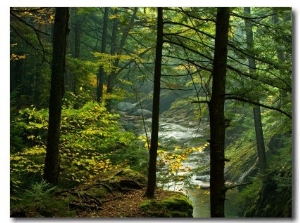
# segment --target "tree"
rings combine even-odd
[[[105,74],[104,69],[102,65],[100,65],[97,78],[97,102],[100,102],[102,97],[103,97],[103,93],[104,77]],[[105,53],[106,51],[107,32],[108,20],[108,18],[109,8],[106,7],[104,12],[103,19],[103,29],[101,47],[101,53]]]
[[[153,102],[152,122],[151,143],[149,153],[148,179],[147,189],[145,195],[150,198],[153,198],[155,190],[156,184],[156,171],[157,155],[158,141],[159,119],[159,114],[160,94],[160,90],[161,68],[162,57],[163,39],[163,8],[159,7],[157,10],[157,32],[156,55],[155,59],[154,78]]]
[[[291,18],[291,14],[290,13],[284,14],[282,20],[282,25],[279,19],[279,14],[277,11],[279,9],[273,8],[274,15],[273,16],[273,22],[276,28],[275,29],[275,34],[279,34],[278,36],[276,35],[273,37],[275,42],[276,46],[277,57],[279,62],[284,65],[285,64],[288,57],[288,55],[292,55],[291,48],[291,47],[282,46],[283,44],[281,43],[284,43],[284,45],[290,45],[288,40],[290,35],[286,35],[285,33],[281,33],[281,28],[285,28],[286,24],[290,23]],[[280,107],[284,107],[282,106],[286,103],[286,99],[290,97],[289,96],[287,97],[288,92],[284,91],[285,90],[280,89]],[[283,73],[287,72],[283,69],[279,70]],[[276,32],[276,31],[280,31],[277,33]]]
[[[59,170],[59,144],[60,134],[61,114],[62,100],[64,92],[64,83],[65,63],[67,40],[68,29],[69,9],[68,7],[60,8],[62,7],[57,7],[56,9],[54,26],[53,41],[52,67],[51,82],[50,98],[49,105],[49,120],[48,131],[47,146],[45,162],[44,174],[44,178],[46,181],[55,185],[58,184]]]
[[[33,8],[22,8],[12,7],[10,10],[11,23],[10,21],[11,34],[10,38],[11,44],[11,64],[10,68],[12,101],[13,106],[17,105],[19,109],[26,107],[32,104],[36,104],[38,107],[46,105],[48,101],[48,89],[49,85],[47,82],[50,70],[48,68],[51,49],[50,31],[53,21],[53,8],[48,7],[44,8],[37,7]]]
[[[129,34],[130,29],[134,26],[134,22],[138,8],[134,8],[133,13],[130,19],[129,24],[123,28],[122,33],[121,39],[119,44],[118,45],[117,40],[119,25],[122,22],[117,19],[114,20],[113,24],[111,42],[111,55],[113,56],[118,55],[116,56],[121,56],[127,38]],[[113,64],[113,68],[110,74],[108,75],[107,90],[108,98],[113,92],[113,90],[115,85],[115,81],[118,74],[117,68],[121,59],[118,57],[114,60]],[[112,100],[109,98],[106,102],[106,106],[109,111],[111,111],[112,107]],[[119,12],[117,11],[119,10],[115,9],[116,16],[117,16]]]
[[[228,28],[229,30],[229,8],[217,8],[216,30],[215,45],[212,76],[213,80],[212,89],[212,96],[209,104],[210,126],[210,197],[211,217],[224,217],[224,206],[226,189],[224,183],[224,171],[225,159],[224,155],[225,137],[225,122],[224,113],[225,91],[227,60]]]
[[[265,172],[267,165],[266,156],[262,126],[261,115],[260,106],[258,105],[254,105],[253,110],[254,122],[256,137],[256,142],[257,150],[259,161],[259,165],[260,171],[262,174]],[[252,25],[250,21],[246,19],[245,18],[246,37],[247,45],[247,49],[251,52],[253,49],[254,42],[253,37]],[[255,60],[253,56],[249,54],[248,59],[249,68],[249,72],[253,75],[256,71],[256,65]],[[245,16],[249,16],[251,15],[251,11],[250,7],[245,7],[244,10]],[[254,100],[259,103],[259,99],[258,97]]]

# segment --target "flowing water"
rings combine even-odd
[[[183,169],[187,167],[191,170],[190,171],[178,170],[175,176],[183,176],[184,180],[174,182],[174,178],[170,177],[167,181],[162,169],[158,174],[158,179],[164,179],[164,182],[160,181],[158,182],[158,186],[162,187],[167,190],[180,191],[186,194],[194,205],[193,216],[195,218],[210,218],[210,201],[209,178],[210,180],[209,172],[204,173],[203,170],[201,173],[197,173],[197,168],[209,165],[209,152],[205,151],[200,152],[195,152],[189,155],[187,159],[183,163]],[[164,145],[174,141],[184,147],[200,146],[199,141],[194,139],[202,138],[202,144],[207,138],[204,133],[204,130],[193,127],[187,127],[177,124],[161,121],[160,128],[159,137],[163,139]],[[230,190],[226,193],[225,212],[225,216],[228,218],[237,218],[237,212],[232,200],[237,193],[237,190]]]

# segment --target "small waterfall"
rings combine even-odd
[[[244,178],[255,168],[257,164],[257,160],[256,160],[253,165],[249,168],[248,167],[247,171],[243,172],[237,181],[237,183],[239,183],[243,182]]]

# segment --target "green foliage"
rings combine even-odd
[[[196,148],[197,147],[186,148],[176,147],[172,150],[167,151],[163,150],[159,150],[157,151],[158,155],[157,167],[160,171],[160,173],[158,177],[157,177],[159,182],[160,182],[162,187],[166,187],[165,183],[174,182],[176,185],[176,182],[183,182],[189,183],[189,178],[193,173],[190,167],[186,166],[183,165],[183,163],[191,153],[196,152],[200,152],[204,150],[209,144],[210,143],[206,143],[202,145]],[[188,174],[181,175],[183,174],[179,174],[179,172],[185,172]]]
[[[31,146],[37,145],[41,145],[45,142],[48,124],[48,111],[45,109],[38,110],[33,106],[29,107],[31,108],[27,108],[19,110],[18,114],[14,115],[11,121],[11,132],[10,130],[11,138],[11,148],[13,152],[21,151],[25,148]]]
[[[11,145],[10,166],[11,176],[10,180],[11,184],[11,191],[14,195],[19,190],[23,188],[28,188],[32,182],[41,180],[44,166],[44,159],[46,152],[46,139],[48,123],[48,114],[47,110],[43,109],[39,110],[32,106],[31,108],[27,108],[19,110],[18,114],[14,114],[11,120],[10,136],[11,138]]]
[[[60,216],[69,217],[74,217],[75,213],[70,211],[68,205],[68,200],[65,198],[58,198],[54,196],[54,192],[56,191],[56,187],[51,187],[49,184],[42,180],[42,181],[32,184],[30,189],[27,189],[24,193],[20,195],[18,200],[11,203],[11,208],[12,212],[16,210],[16,211],[21,210],[25,212],[28,217],[62,217]]]
[[[121,68],[115,66],[114,64],[116,60],[120,61],[121,62],[127,61],[131,59],[134,59],[129,55],[114,55],[103,53],[98,52],[94,52],[93,55],[97,58],[97,62],[93,65],[97,68],[100,66],[102,66],[105,72],[109,74],[113,72],[119,72],[117,71]]]
[[[241,180],[245,181],[251,181],[252,184],[242,188],[234,200],[237,207],[239,207],[239,215],[247,217],[291,217],[292,209],[292,148],[291,138],[287,135],[282,139],[284,142],[282,147],[277,149],[275,153],[267,150],[267,158],[268,168],[265,175],[253,175],[253,169],[255,172],[256,164],[255,159],[257,159],[255,144],[246,141],[242,138],[238,139],[232,143],[226,152],[226,157],[230,158],[230,162],[226,164],[226,168],[230,170],[226,174],[230,180],[238,180],[239,177],[247,173],[246,178]],[[275,128],[273,132],[268,129],[273,127],[273,122],[264,126],[268,130],[265,135],[277,133]]]
[[[133,133],[122,130],[118,123],[118,115],[108,113],[103,105],[93,102],[89,102],[79,109],[73,109],[72,106],[68,107],[64,106],[62,112],[60,152],[60,167],[61,171],[60,176],[62,182],[79,182],[84,181],[92,177],[101,172],[127,165],[132,165],[133,167],[140,168],[140,164],[146,159],[145,150],[138,147],[138,141]],[[28,147],[18,148],[18,152],[12,152],[11,157],[11,177],[12,191],[16,192],[18,189],[28,187],[28,183],[35,179],[41,179],[43,171],[46,148],[46,136],[48,124],[48,113],[46,109],[37,110],[34,107],[20,110],[19,115],[12,123],[13,134],[18,130],[22,136],[26,134],[27,137],[22,137],[20,145],[26,145]]]
[[[98,69],[101,65],[108,75],[113,72],[118,72],[113,95],[104,95],[104,99],[123,99],[128,96],[132,96],[131,92],[145,94],[147,99],[152,98],[152,84],[155,38],[155,27],[157,12],[155,8],[139,8],[132,27],[122,49],[116,49],[123,54],[109,55],[114,46],[110,46],[108,41],[106,53],[90,53],[99,50],[99,40],[103,15],[103,8],[77,8],[77,16],[71,15],[71,20],[80,22],[80,31],[75,34],[71,21],[70,41],[76,34],[80,39],[80,59],[67,56],[65,86],[66,91],[62,113],[60,158],[61,180],[81,182],[99,173],[121,166],[129,165],[134,169],[147,171],[147,150],[139,146],[134,135],[122,130],[117,123],[118,117],[107,112],[104,106],[90,102],[95,96]],[[29,188],[31,182],[39,181],[42,177],[47,137],[48,115],[48,104],[51,67],[47,65],[51,60],[51,38],[44,34],[50,33],[53,16],[53,8],[11,8],[19,18],[11,16],[11,79],[16,85],[11,94],[11,126],[10,130],[11,158],[11,190],[14,196],[24,188]],[[228,69],[226,81],[226,93],[252,100],[258,100],[263,104],[277,108],[292,115],[292,8],[253,7],[251,16],[253,24],[254,40],[252,49],[246,49],[246,41],[243,8],[233,8],[231,19],[230,42],[228,50]],[[174,121],[185,119],[187,124],[192,113],[199,120],[208,115],[207,103],[191,104],[194,100],[209,101],[211,90],[211,75],[215,29],[216,8],[165,8],[164,16],[165,22],[164,27],[165,37],[162,73],[167,75],[162,78],[162,87],[174,89],[193,90],[192,92],[180,91],[180,97],[166,113]],[[290,134],[284,136],[282,144],[275,155],[269,150],[268,143],[276,133],[281,135],[292,132],[292,119],[269,109],[262,108],[262,119],[269,170],[268,175],[264,177],[274,184],[276,198],[272,197],[279,205],[265,197],[259,201],[259,194],[264,188],[261,178],[255,178],[253,184],[242,191],[239,200],[242,210],[253,216],[255,209],[262,210],[261,215],[268,213],[289,216],[292,149],[292,139]],[[226,157],[231,161],[226,163],[226,174],[229,180],[239,180],[240,175],[256,169],[257,158],[252,110],[248,103],[226,100],[226,117],[231,120],[230,125],[226,130]],[[168,169],[167,176],[174,179],[181,180],[177,173],[184,159],[183,153],[175,152],[171,146],[166,153],[160,152],[159,166],[163,160]],[[116,42],[122,39],[120,32],[127,29],[132,14],[133,8],[117,8],[118,13],[109,12],[108,36],[112,33],[112,21],[119,21],[117,33]],[[255,55],[256,71],[251,74],[247,60],[249,55]],[[74,50],[74,45],[70,44],[70,53]],[[262,207],[258,204],[267,204]]]
[[[11,154],[10,159],[10,166],[11,176],[10,180],[11,188],[11,194],[17,194],[18,190],[24,188],[28,188],[30,183],[35,181],[40,180],[43,172],[44,164],[44,158],[46,153],[45,146],[34,146],[23,150],[25,151],[14,153],[16,154]]]
[[[276,168],[269,170],[265,176],[256,177],[253,182],[253,184],[248,186],[241,191],[237,196],[234,201],[239,208],[240,214],[246,217],[292,217],[292,170],[290,165],[278,165]]]
[[[257,201],[259,197],[259,193],[262,186],[262,183],[260,179],[258,178],[254,178],[251,185],[248,185],[241,190],[235,197],[233,200],[233,202],[238,209],[238,215],[240,216],[244,216],[245,212],[247,212],[247,211],[251,205],[254,205]]]
[[[240,178],[242,177],[244,173],[250,174],[254,174],[250,172],[256,170],[257,160],[257,154],[255,146],[253,143],[242,139],[239,139],[232,143],[228,149],[226,150],[225,155],[230,161],[230,162],[225,163],[225,169],[228,170],[226,173],[227,178],[231,181],[236,181],[245,180]]]
[[[226,149],[226,157],[231,161],[226,163],[226,176],[229,180],[247,182],[251,180],[252,184],[240,189],[240,191],[234,200],[235,204],[238,208],[239,216],[250,217],[291,217],[292,203],[292,187],[291,183],[292,179],[291,169],[292,165],[292,138],[290,133],[292,126],[292,120],[277,112],[267,109],[261,109],[262,113],[262,120],[268,168],[266,174],[262,176],[256,175],[258,167],[258,161],[255,140],[254,124],[250,108],[243,106],[239,106],[235,103],[229,103],[227,106],[231,121],[226,133],[227,135],[228,145]],[[272,151],[269,147],[270,140],[276,135],[280,136],[280,143],[276,141],[276,150]],[[267,99],[269,104],[275,104],[278,98],[270,94]]]

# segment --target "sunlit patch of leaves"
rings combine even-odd
[[[89,102],[79,109],[73,109],[72,106],[64,106],[62,110],[60,148],[60,176],[62,180],[74,181],[79,182],[84,181],[100,173],[124,166],[130,164],[130,160],[123,158],[120,154],[126,154],[128,150],[134,149],[136,145],[137,140],[133,133],[123,131],[118,124],[118,115],[107,112],[104,105],[92,102]],[[27,147],[20,148],[16,151],[11,153],[11,179],[12,187],[15,191],[21,186],[21,182],[25,180],[24,176],[32,175],[41,178],[43,173],[44,163],[46,148],[48,121],[48,112],[46,109],[38,110],[34,107],[19,110],[19,115],[12,124],[12,129],[19,134],[23,135],[20,139],[20,145],[27,145]]]
[[[190,155],[195,152],[201,152],[210,144],[207,142],[202,145],[198,147],[185,148],[177,147],[174,148],[173,151],[166,151],[161,149],[157,151],[158,157],[157,165],[158,169],[162,170],[164,170],[159,173],[161,174],[158,180],[164,185],[164,183],[172,181],[172,182],[176,182],[187,181],[190,176],[192,172],[191,171],[192,169],[188,166],[184,166],[184,162],[188,157]]]

